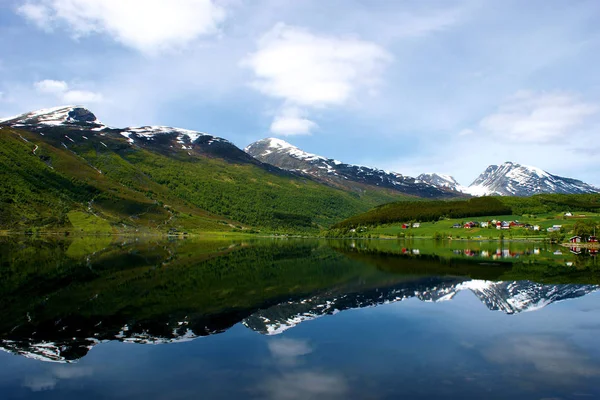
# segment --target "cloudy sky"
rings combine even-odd
[[[369,165],[411,175],[427,172],[452,173],[462,184],[468,184],[489,165],[510,161],[541,167],[552,173],[575,177],[600,186],[600,3],[596,0],[441,0],[437,1],[339,0],[0,0],[0,117],[62,104],[81,104],[92,110],[105,124],[119,127],[138,125],[168,125],[192,129],[227,138],[241,147],[264,137],[278,136],[305,150],[351,163]]]

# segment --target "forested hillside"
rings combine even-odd
[[[316,230],[379,204],[403,198],[385,191],[347,192],[261,163],[253,159],[225,140],[205,135],[193,142],[176,131],[151,137],[135,134],[125,137],[121,131],[88,127],[84,125],[62,126],[27,126],[16,129],[5,125],[0,130],[0,177],[3,183],[0,189],[0,230],[18,231],[43,230],[60,230],[90,233],[107,233],[119,231],[229,231],[233,230],[294,231]]]
[[[424,222],[433,221],[444,218],[460,218],[495,215],[511,215],[538,214],[569,211],[574,212],[580,211],[596,212],[600,211],[600,194],[563,195],[559,194],[544,194],[526,198],[522,197],[482,197],[465,200],[443,201],[414,201],[396,202],[376,207],[368,212],[351,217],[332,226],[337,229],[347,229],[362,226],[372,226],[392,223],[416,221]]]

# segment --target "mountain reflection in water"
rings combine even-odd
[[[371,241],[279,241],[261,240],[240,242],[220,241],[166,241],[96,242],[86,237],[71,242],[7,239],[2,241],[2,320],[0,324],[0,346],[7,351],[43,361],[70,362],[85,356],[91,348],[103,342],[114,341],[150,344],[179,342],[223,332],[239,323],[261,334],[278,334],[305,321],[351,309],[375,306],[414,298],[428,302],[449,301],[462,290],[471,291],[490,310],[512,314],[536,310],[554,302],[580,297],[597,290],[600,276],[594,259],[569,255],[557,260],[554,248],[539,244],[511,244],[502,248],[496,243],[452,245],[429,242],[416,243]],[[502,255],[503,262],[489,264],[483,260],[491,255]]]

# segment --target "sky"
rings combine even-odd
[[[468,185],[489,165],[509,161],[539,167],[558,175],[573,177],[600,187],[600,3],[596,0],[436,0],[427,1],[345,0],[0,0],[0,117],[61,105],[84,105],[104,123],[116,127],[148,125],[165,125],[197,130],[228,139],[240,147],[266,137],[279,137],[309,152],[351,163],[371,166],[414,176],[427,171],[453,175],[462,185]]]

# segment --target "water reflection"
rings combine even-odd
[[[416,298],[422,301],[437,302],[452,300],[460,291],[469,290],[489,309],[512,314],[539,309],[554,302],[580,297],[597,290],[598,275],[595,269],[556,270],[558,262],[539,256],[553,253],[553,248],[517,248],[497,249],[492,253],[504,259],[538,257],[539,265],[471,263],[467,259],[491,256],[486,248],[452,248],[438,247],[407,250],[404,244],[382,242],[312,241],[292,242],[195,242],[191,241],[102,243],[102,248],[76,241],[69,243],[36,242],[25,245],[21,242],[4,243],[3,252],[3,313],[6,317],[0,324],[0,345],[7,351],[44,361],[69,362],[85,356],[90,349],[102,342],[115,341],[143,344],[157,344],[189,341],[199,337],[223,332],[240,322],[248,328],[266,335],[279,334],[303,322],[350,309],[369,307]],[[489,249],[497,243],[487,243]]]
[[[562,392],[559,386],[578,385],[598,377],[599,363],[588,339],[600,332],[600,307],[584,300],[597,295],[600,273],[595,257],[568,251],[554,254],[560,248],[540,243],[437,243],[429,241],[193,241],[189,240],[163,241],[124,240],[25,241],[14,239],[0,241],[1,256],[0,285],[1,305],[0,346],[8,352],[25,357],[0,358],[13,364],[28,359],[27,367],[0,369],[0,392],[29,397],[21,391],[66,393],[79,385],[110,398],[119,390],[131,397],[161,398],[178,386],[179,398],[196,398],[200,386],[208,397],[289,398],[397,398],[399,387],[405,387],[407,397],[441,397],[459,393],[480,399],[482,391],[493,388],[500,399],[526,393],[510,391],[515,382],[554,387],[550,392],[535,391],[537,397],[555,397]],[[123,387],[116,383],[121,375],[145,385]],[[113,381],[111,388],[100,388],[92,382]],[[573,311],[570,305],[588,304],[589,309]],[[78,362],[75,366],[35,361]],[[127,344],[162,344],[166,346],[144,346]],[[171,367],[167,373],[163,367],[167,361]]]

